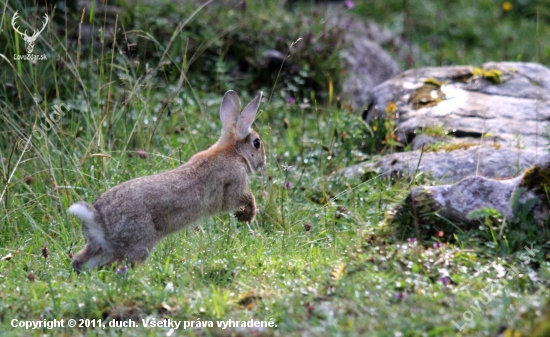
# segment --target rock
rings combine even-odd
[[[298,73],[300,69],[290,62],[286,56],[279,51],[270,49],[262,52],[262,57],[263,61],[262,66],[265,67],[267,71],[272,72],[288,72],[292,74]]]
[[[435,186],[421,186],[412,189],[406,199],[391,212],[386,221],[390,231],[398,238],[414,237],[424,241],[434,237],[438,237],[440,232],[449,238],[460,231],[479,228],[481,220],[491,216],[501,216],[507,221],[502,223],[488,221],[497,228],[492,228],[498,240],[506,239],[509,247],[521,248],[525,245],[534,244],[545,245],[550,238],[549,211],[549,203],[546,192],[550,186],[550,153],[540,158],[535,166],[525,171],[523,175],[512,179],[504,180],[489,179],[477,176],[466,178],[456,184]]]
[[[447,183],[456,182],[470,175],[481,175],[491,178],[510,177],[533,164],[537,158],[545,152],[548,145],[547,128],[550,124],[550,69],[538,64],[530,63],[503,62],[485,64],[480,68],[461,66],[425,68],[409,70],[371,89],[366,121],[386,117],[388,104],[392,106],[392,116],[396,115],[396,136],[403,146],[411,144],[413,149],[421,148],[423,143],[427,152],[423,153],[419,169],[431,175],[437,180]],[[376,169],[378,173],[397,174],[413,174],[421,155],[421,150],[385,156],[374,163],[364,163],[346,170],[350,174]],[[415,141],[417,134],[429,134],[434,132],[447,134],[444,138]]]
[[[515,177],[534,163],[538,155],[543,154],[534,151],[505,148],[498,150],[494,148],[475,145],[469,148],[452,150],[452,145],[450,145],[452,151],[424,152],[420,159],[420,151],[415,151],[390,154],[377,160],[363,163],[344,169],[343,173],[347,176],[361,176],[370,173],[382,174],[386,176],[404,176],[411,177],[419,173],[434,179],[436,183],[453,183],[470,176],[481,176],[502,179]],[[468,143],[461,145],[465,148]]]
[[[382,29],[374,23],[367,23],[360,19],[341,11],[340,4],[328,7],[327,13],[329,25],[340,27],[345,32],[344,39],[346,43],[341,53],[343,64],[347,74],[342,85],[342,97],[344,101],[349,102],[354,109],[363,109],[368,100],[370,90],[379,84],[399,74],[401,70],[396,61],[380,45],[384,43],[403,44],[401,40],[397,41],[396,35]]]
[[[395,61],[376,43],[365,39],[356,39],[352,41],[353,47],[342,52],[341,55],[348,73],[347,79],[343,82],[343,93],[351,93],[346,95],[351,97],[352,107],[357,108],[364,107],[366,102],[364,98],[368,96],[369,91],[375,86],[394,76],[400,72],[399,67]]]

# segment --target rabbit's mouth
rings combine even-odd
[[[266,171],[266,165],[263,164],[257,168],[255,172],[257,175],[262,176],[263,176]]]
[[[260,162],[256,168],[256,174],[262,176],[266,173],[267,169],[266,160],[266,158],[264,154],[264,158],[263,162]]]

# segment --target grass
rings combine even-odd
[[[311,41],[321,41],[322,27],[314,13],[287,10],[270,2],[249,2],[245,19],[235,23],[242,10],[207,7],[193,14],[199,5],[178,8],[168,5],[155,9],[136,6],[133,19],[121,16],[108,23],[102,14],[73,15],[71,25],[78,28],[84,20],[101,29],[102,48],[57,32],[66,25],[58,16],[39,38],[34,53],[48,53],[48,61],[14,61],[10,55],[24,46],[12,32],[8,19],[19,8],[21,17],[40,17],[42,12],[0,1],[3,12],[2,54],[0,136],[0,335],[17,336],[50,334],[100,336],[107,335],[282,336],[492,336],[503,326],[527,335],[543,319],[549,300],[550,266],[544,254],[523,260],[524,253],[497,250],[490,240],[489,227],[480,226],[481,235],[472,235],[457,229],[451,242],[421,244],[411,237],[399,240],[387,235],[382,224],[387,212],[407,195],[411,178],[354,180],[340,176],[340,170],[390,147],[383,125],[364,126],[358,114],[324,103],[329,80],[321,76],[323,68],[337,71],[330,58],[309,61],[316,74],[279,74],[256,88],[251,76],[231,76],[230,71],[238,61],[230,57],[226,32],[236,32],[236,41],[243,41],[242,29],[263,31],[269,38],[251,43],[268,47],[272,34],[290,34],[293,21],[313,29]],[[224,90],[236,87],[245,103],[261,88],[268,93],[255,126],[266,144],[268,167],[266,175],[251,178],[251,186],[261,212],[250,225],[237,223],[233,216],[223,215],[204,220],[162,241],[144,265],[130,270],[94,270],[76,276],[70,269],[70,256],[84,244],[79,222],[65,213],[70,204],[81,199],[90,202],[107,189],[129,179],[172,169],[215,142],[220,132],[218,110]],[[86,327],[26,330],[11,325],[26,320],[75,319]],[[109,25],[123,28],[143,54],[131,58],[124,51],[124,34],[109,35]],[[274,322],[276,327],[259,329],[216,326],[229,320]],[[177,331],[162,327],[144,327],[142,320],[157,321],[167,319],[182,323]],[[213,328],[183,327],[197,321],[212,322]],[[115,327],[131,319],[141,327]],[[282,36],[288,46],[300,36]],[[188,17],[187,25],[167,25]],[[471,11],[457,11],[467,20]],[[89,326],[100,321],[106,328]],[[128,24],[136,26],[130,34]],[[208,27],[202,36],[200,27]]]
[[[450,65],[478,65],[491,61],[514,61],[550,63],[550,47],[544,38],[549,34],[550,11],[543,0],[519,1],[507,1],[485,0],[480,1],[462,0],[450,2],[429,0],[423,1],[406,1],[385,1],[357,2],[353,11],[361,15],[371,17],[389,27],[407,41],[413,41],[419,48],[418,52],[411,50],[399,52],[391,40],[386,47],[399,55],[399,60],[406,69],[421,66]]]

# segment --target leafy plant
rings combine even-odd
[[[535,225],[535,220],[533,210],[539,201],[537,197],[530,198],[521,202],[520,199],[522,195],[526,192],[526,189],[522,187],[518,187],[514,192],[510,200],[511,204],[513,217],[512,221],[517,225],[530,226]]]
[[[466,216],[470,220],[477,220],[484,219],[486,224],[488,225],[492,225],[493,221],[489,219],[502,219],[502,214],[497,210],[493,208],[488,207],[484,207],[477,210],[471,212]]]

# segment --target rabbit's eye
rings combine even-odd
[[[257,137],[253,142],[254,147],[257,149],[261,148],[260,147],[260,141]]]

